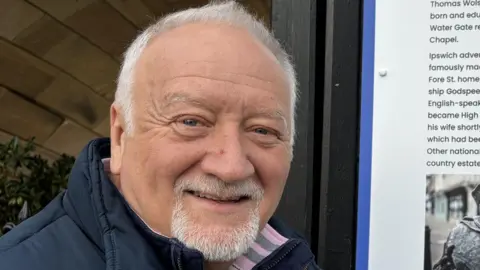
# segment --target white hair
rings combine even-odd
[[[122,113],[126,124],[125,132],[130,135],[134,129],[132,106],[133,98],[132,91],[132,87],[134,83],[134,72],[136,64],[145,48],[153,38],[165,32],[182,26],[188,24],[200,22],[220,22],[246,29],[249,33],[266,47],[275,57],[277,61],[283,69],[289,86],[291,105],[291,127],[290,134],[292,147],[295,139],[295,114],[297,95],[297,83],[295,70],[289,56],[272,34],[263,23],[250,14],[239,4],[233,0],[226,1],[216,1],[201,7],[196,8],[192,8],[167,15],[148,27],[135,39],[124,54],[124,59],[118,79],[118,83],[115,95],[115,104],[120,107]]]

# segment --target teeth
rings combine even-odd
[[[236,201],[240,200],[241,197],[240,196],[230,197],[221,197],[213,196],[211,195],[198,192],[194,192],[194,195],[201,198],[204,198],[212,200],[221,201]]]

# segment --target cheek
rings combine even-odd
[[[155,184],[153,167],[149,164],[151,161],[151,154],[148,150],[144,149],[145,144],[137,141],[128,143],[125,148],[123,158],[121,170],[121,177],[122,187],[132,189],[135,193],[136,197],[140,197],[139,194],[152,191],[153,185]]]
[[[183,143],[179,143],[163,138],[157,140],[153,139],[148,142],[148,147],[142,150],[146,156],[138,159],[139,165],[145,173],[143,173],[148,179],[148,188],[158,193],[162,193],[164,199],[170,198],[176,181],[179,177],[193,166],[199,159],[200,151],[194,147],[196,146]]]
[[[124,156],[130,160],[124,160],[126,167],[130,168],[130,174],[140,182],[146,188],[145,192],[150,193],[156,192],[171,193],[175,182],[183,173],[195,164],[201,155],[201,149],[197,149],[201,144],[193,142],[191,143],[179,142],[174,139],[174,135],[168,127],[157,127],[149,129],[147,132],[136,134],[135,140],[131,142],[125,150]]]
[[[262,155],[263,154],[256,155],[253,161],[256,165],[257,174],[264,189],[264,198],[262,202],[261,210],[264,219],[268,219],[274,212],[281,198],[290,167],[290,160],[286,152],[277,152],[274,152]]]
[[[290,159],[287,151],[283,147],[275,150],[257,151],[252,160],[256,168],[259,177],[265,189],[269,189],[278,190],[282,189],[285,184],[286,179],[288,175],[290,167]]]
[[[121,181],[123,189],[127,188],[132,190],[137,200],[141,201],[148,200],[152,200],[159,196],[158,192],[168,192],[168,179],[161,175],[161,172],[165,172],[164,167],[164,156],[160,150],[161,145],[157,142],[153,142],[150,140],[139,136],[133,140],[129,141],[126,145],[124,152],[121,171]]]
[[[170,235],[170,227],[171,221],[170,217],[174,204],[174,196],[173,189],[175,182],[183,173],[194,165],[196,160],[195,153],[192,149],[183,145],[178,145],[174,142],[165,138],[159,139],[151,139],[140,142],[141,140],[134,141],[125,149],[120,179],[121,187],[127,200],[135,210],[150,227],[166,235]]]

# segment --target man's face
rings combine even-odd
[[[246,251],[275,210],[281,197],[290,166],[290,125],[291,121],[290,96],[283,72],[273,56],[244,30],[216,24],[191,24],[165,33],[153,40],[144,52],[135,69],[133,104],[135,129],[132,134],[125,134],[122,118],[117,108],[112,105],[112,172],[118,175],[117,185],[138,215],[154,230],[166,236],[178,238],[187,245],[203,252],[207,260],[216,261],[232,260]]]

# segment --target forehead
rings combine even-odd
[[[153,90],[160,93],[166,83],[178,82],[182,78],[197,78],[200,80],[190,80],[192,84],[199,84],[204,87],[208,80],[241,85],[265,91],[272,97],[279,98],[281,103],[288,103],[290,94],[284,72],[273,55],[260,43],[245,30],[222,24],[208,23],[210,24],[189,24],[161,34],[153,40],[145,50],[137,64],[135,81],[142,85],[142,89],[146,91]],[[186,87],[184,81],[182,87]]]
[[[144,52],[143,57],[152,60],[159,57],[166,60],[193,61],[209,61],[226,64],[240,68],[266,68],[265,75],[275,76],[280,75],[274,73],[283,73],[273,54],[247,31],[242,28],[227,25],[219,23],[196,23],[194,24],[188,24],[161,34],[151,41]]]

